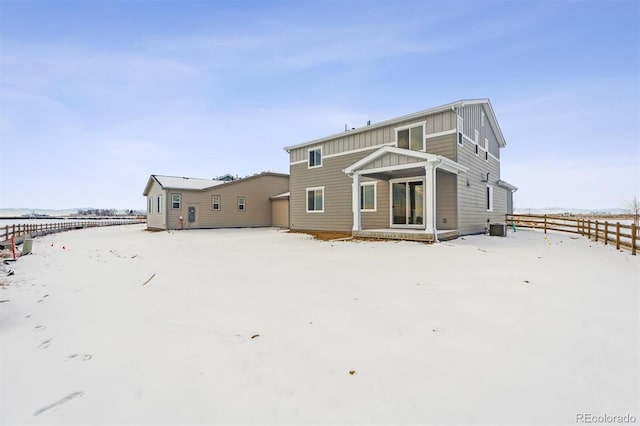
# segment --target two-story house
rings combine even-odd
[[[484,232],[490,223],[504,222],[506,213],[512,213],[513,193],[518,189],[500,178],[500,151],[506,144],[489,99],[459,101],[285,148],[290,156],[290,226],[291,230],[350,231],[357,236],[434,240]]]

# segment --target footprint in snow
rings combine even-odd
[[[33,328],[37,331],[44,331],[46,328],[46,326],[42,325],[38,325]]]
[[[73,354],[69,356],[68,359],[71,359],[81,361],[87,361],[92,359],[93,355],[91,354]]]
[[[44,341],[37,347],[40,349],[47,349],[50,345],[53,339],[49,339]]]

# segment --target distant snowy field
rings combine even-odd
[[[0,275],[0,336],[0,424],[575,424],[578,414],[639,416],[639,290],[640,256],[567,234],[520,230],[505,237],[473,236],[433,245],[405,242],[321,242],[303,234],[290,234],[269,229],[204,230],[150,233],[141,225],[80,230],[35,239],[33,253],[12,264],[13,276]]]

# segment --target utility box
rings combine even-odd
[[[506,237],[507,235],[507,228],[506,224],[496,223],[488,225],[490,226],[489,232],[490,236],[495,236]]]
[[[22,250],[22,254],[23,256],[31,253],[32,251],[32,249],[33,239],[29,238],[27,238],[23,241]]]

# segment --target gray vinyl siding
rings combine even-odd
[[[458,229],[461,235],[485,232],[487,223],[504,222],[507,210],[506,199],[506,189],[498,186],[497,181],[500,177],[500,162],[490,156],[487,162],[482,152],[480,156],[475,156],[475,144],[465,143],[463,147],[458,146],[458,163],[469,168],[468,172],[458,175]],[[490,173],[488,184],[492,186],[494,195],[493,212],[488,212],[486,208],[486,191],[487,183],[481,181],[486,178],[486,172]]]
[[[452,110],[403,121],[381,127],[375,127],[370,129],[364,128],[345,132],[343,136],[337,136],[334,138],[320,143],[302,147],[291,150],[290,155],[290,162],[308,161],[308,150],[322,146],[322,155],[325,156],[337,154],[360,149],[378,147],[384,144],[395,143],[396,135],[395,129],[401,127],[426,121],[426,135],[448,131],[456,129],[456,115]],[[429,137],[427,140],[427,148],[429,145]]]
[[[436,174],[436,228],[440,230],[453,230],[457,229],[458,217],[457,192],[457,175],[438,170]]]
[[[457,161],[457,138],[456,134],[451,134],[449,135],[444,135],[432,138],[427,138],[426,152],[429,153],[443,156],[454,161]]]
[[[166,198],[167,200],[166,191],[154,180],[147,195],[147,229],[166,229]],[[158,196],[161,196],[161,211],[159,215],[157,212],[157,204]],[[151,201],[152,208],[150,212],[148,211],[149,201]]]
[[[388,228],[390,223],[390,185],[388,181],[376,180],[376,212],[361,212],[361,226],[363,230],[370,229],[375,229]],[[362,182],[372,181],[369,179],[363,178]],[[351,206],[351,201],[348,205]]]
[[[351,231],[353,222],[352,203],[352,179],[342,171],[347,167],[372,152],[366,151],[324,159],[322,167],[313,168],[309,169],[306,163],[290,165],[291,186],[290,191],[290,229],[297,230]],[[323,212],[306,212],[306,207],[307,200],[306,189],[313,187],[324,187]],[[373,221],[377,221],[377,214],[363,214],[363,218],[373,217]],[[378,198],[380,195],[382,185],[378,183]]]
[[[256,227],[272,226],[272,207],[270,197],[289,191],[289,179],[285,176],[266,175],[253,178],[249,178],[245,181],[238,181],[219,185],[204,191],[182,190],[169,190],[168,193],[182,193],[182,209],[169,209],[168,214],[168,229],[176,229],[180,228],[179,217],[183,217],[185,228]],[[196,207],[196,220],[192,223],[188,223],[188,207]],[[212,199],[214,195],[221,196],[220,210],[213,210]],[[238,211],[238,197],[245,197],[245,211]]]
[[[479,132],[479,141],[481,144],[485,137],[488,141],[489,152],[497,158],[499,158],[499,145],[495,133],[490,124],[486,110],[482,104],[476,104],[458,108],[458,113],[463,117],[463,124],[464,134],[473,141],[475,137],[475,129]],[[481,118],[483,111],[485,114],[484,126],[482,126],[482,118]]]

